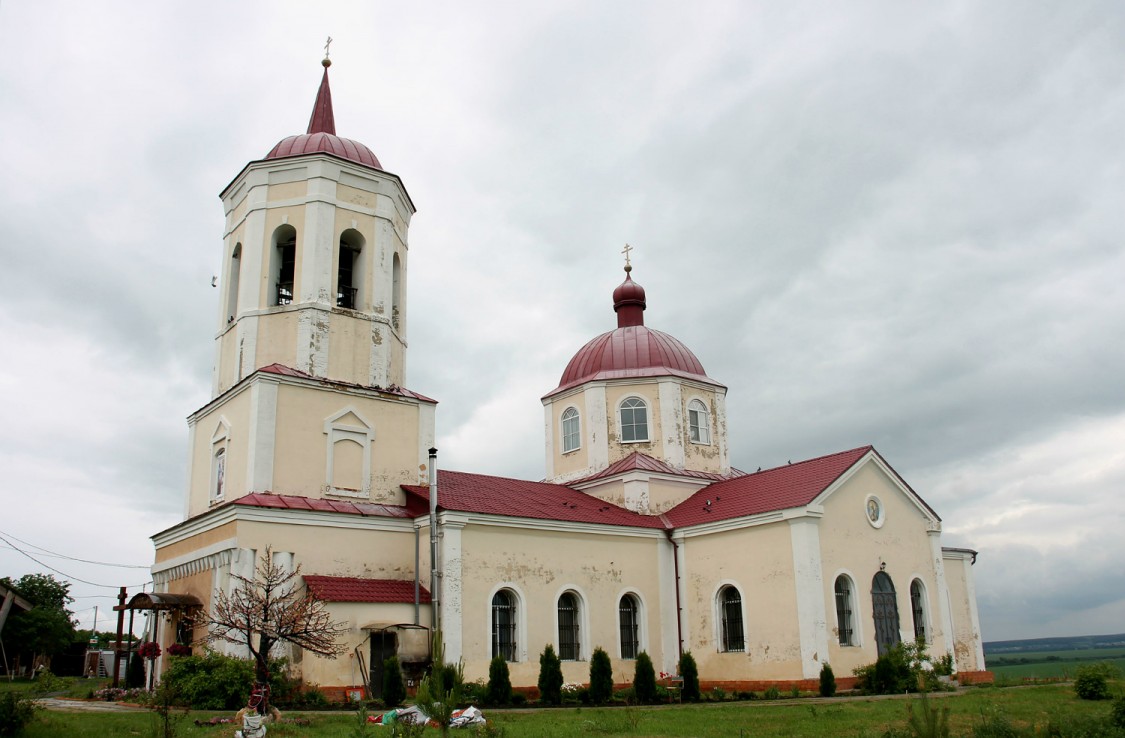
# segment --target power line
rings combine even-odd
[[[21,539],[9,533],[0,530],[0,535],[7,536],[36,550],[44,554],[78,562],[103,566],[122,568],[149,569],[147,565],[133,565],[94,561],[73,557],[55,552],[49,550]],[[26,553],[17,549],[9,544],[12,549],[24,553]]]
[[[97,587],[113,589],[117,589],[122,585],[105,585],[92,582],[65,573],[41,561],[25,551],[17,547],[0,534],[0,540],[7,544],[14,550],[20,553],[40,565],[60,575],[66,579]],[[131,587],[138,587],[142,586],[141,584],[125,585]]]

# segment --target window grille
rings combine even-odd
[[[925,619],[923,589],[920,581],[916,579],[911,583],[910,593],[915,639],[925,641],[927,636]]]
[[[721,630],[722,650],[726,652],[736,652],[745,650],[745,641],[742,617],[741,599],[740,594],[736,588],[729,586],[722,591],[720,598],[721,606]]]
[[[574,594],[568,592],[563,594],[558,600],[558,620],[559,654],[560,660],[579,660],[580,656],[579,625],[579,614],[578,601]]]
[[[839,576],[835,583],[835,594],[839,644],[849,646],[854,645],[853,638],[853,620],[851,586],[850,581],[846,576]]]
[[[516,623],[515,602],[510,592],[500,591],[495,594],[492,601],[492,657],[499,656],[510,662],[516,660]]]
[[[621,650],[621,659],[635,659],[639,651],[639,630],[638,613],[639,609],[636,599],[631,595],[624,595],[621,600],[619,606],[619,619]]]

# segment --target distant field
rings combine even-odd
[[[1104,649],[1082,649],[1009,653],[990,655],[986,656],[987,667],[996,674],[997,678],[1017,680],[1027,678],[1052,678],[1072,676],[1080,665],[1101,662],[1110,662],[1125,674],[1125,648],[1106,648]]]

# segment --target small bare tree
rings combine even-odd
[[[323,602],[314,598],[299,582],[300,566],[290,572],[273,562],[272,548],[266,548],[256,565],[253,579],[233,574],[239,584],[230,596],[222,591],[217,592],[210,614],[200,614],[197,623],[208,626],[208,633],[200,640],[205,643],[224,642],[247,647],[255,660],[258,689],[264,698],[257,708],[260,713],[268,713],[269,654],[277,644],[290,643],[318,655],[334,658],[345,652],[347,647],[337,642],[336,638],[348,631],[346,624],[333,621]]]

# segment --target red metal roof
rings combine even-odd
[[[708,377],[697,357],[679,340],[665,333],[644,327],[643,321],[646,299],[644,288],[632,281],[628,266],[626,280],[613,291],[614,309],[617,314],[618,328],[592,339],[575,354],[564,371],[558,386],[544,397],[548,397],[589,381],[660,376],[677,376],[701,381],[714,385],[719,384]]]
[[[362,165],[382,171],[382,166],[373,152],[362,143],[336,135],[328,73],[329,61],[325,60],[325,67],[306,133],[287,137],[274,146],[266,156],[266,160],[317,153],[330,154]]]
[[[412,518],[425,513],[426,509],[416,503],[402,506],[312,498],[301,496],[276,494],[266,492],[248,494],[226,504],[256,507],[320,512],[339,513],[372,517]]]
[[[438,470],[438,505],[444,510],[558,521],[652,528],[664,528],[660,519],[636,513],[562,485],[450,471]],[[404,485],[403,489],[429,504],[429,486]]]
[[[305,575],[304,579],[309,592],[317,599],[328,602],[414,603],[414,582],[410,580],[399,580],[313,575]],[[431,600],[429,591],[425,587],[419,586],[419,602],[428,604]]]
[[[601,471],[573,482],[572,484],[603,478],[607,478],[618,474],[640,470],[664,474],[716,481],[742,476],[746,473],[732,468],[730,474],[724,475],[699,471],[677,469],[661,461],[641,452],[634,452]]]
[[[320,377],[316,377],[305,372],[277,363],[275,363],[258,369],[257,371],[285,376],[314,380],[338,386],[356,387],[418,400],[430,403],[437,404],[437,401],[424,395],[396,385],[391,385],[385,388],[373,385],[363,385]]]
[[[668,512],[666,516],[673,527],[681,527],[757,514],[807,505],[863,457],[874,449],[870,446],[854,449],[714,483],[700,490]]]

